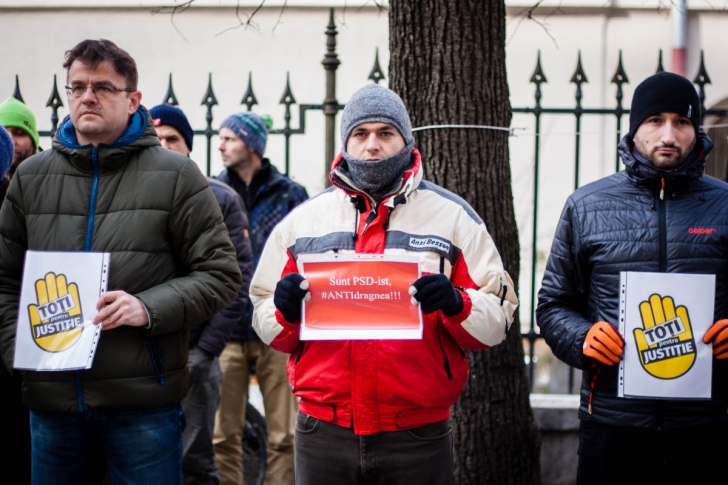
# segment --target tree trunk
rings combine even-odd
[[[390,87],[401,96],[409,112],[413,127],[436,125],[484,125],[502,127],[510,126],[511,115],[505,65],[505,6],[503,0],[390,0]],[[529,402],[529,394],[518,320],[516,320],[505,342],[487,351],[469,352],[470,378],[463,394],[454,407],[452,421],[455,444],[455,484],[540,484],[540,439]],[[519,244],[512,197],[507,132],[486,129],[444,128],[416,132],[416,145],[422,153],[426,178],[463,197],[482,217],[498,248],[506,268],[518,287],[519,263]]]

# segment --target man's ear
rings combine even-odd
[[[131,115],[135,113],[141,104],[142,94],[140,91],[135,91],[129,94],[129,98],[130,102],[128,110],[128,114]]]

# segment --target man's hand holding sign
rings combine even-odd
[[[623,354],[624,340],[617,330],[610,324],[601,320],[591,327],[586,336],[583,346],[583,351],[584,355],[593,359],[604,365],[611,366],[619,362]]]
[[[723,319],[716,322],[706,333],[703,339],[704,343],[712,343],[713,349],[713,354],[719,360],[728,359],[728,319]]]
[[[149,322],[149,316],[141,300],[123,291],[110,291],[101,295],[95,307],[99,312],[92,322],[96,325],[101,325],[103,330],[110,330],[125,325],[138,327],[147,325]]]
[[[414,305],[420,304],[423,313],[428,314],[440,310],[447,316],[454,316],[461,312],[463,308],[463,302],[462,297],[459,292],[453,285],[451,281],[443,274],[431,274],[420,277],[410,288],[409,293],[412,297],[411,303]]]
[[[296,324],[300,323],[301,319],[302,302],[310,300],[311,294],[307,291],[309,288],[309,282],[299,273],[289,273],[277,283],[274,295],[274,304],[278,310],[288,322]]]

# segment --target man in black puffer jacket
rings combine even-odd
[[[707,483],[725,450],[719,445],[728,431],[728,348],[728,275],[728,184],[703,174],[705,159],[714,144],[700,129],[700,101],[692,84],[681,76],[663,72],[648,78],[635,89],[630,116],[630,131],[619,144],[619,153],[627,169],[583,187],[570,196],[561,215],[539,296],[536,318],[542,334],[557,358],[583,371],[579,417],[581,421],[578,480],[579,484],[646,483]],[[714,274],[716,279],[714,317],[715,324],[706,335],[696,335],[694,340],[713,345],[712,399],[708,400],[628,399],[617,397],[618,363],[625,350],[623,338],[617,329],[619,306],[619,280],[621,271]]]

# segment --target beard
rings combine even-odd
[[[673,144],[672,145],[662,144],[654,147],[647,155],[637,148],[637,151],[649,162],[656,167],[663,169],[673,169],[679,167],[693,150],[697,141],[694,140],[685,150],[680,146]],[[674,150],[674,152],[668,155],[663,155],[659,154],[659,151],[666,148]]]
[[[31,147],[25,150],[21,151],[15,151],[12,162],[10,168],[8,169],[7,176],[9,179],[14,174],[19,164],[34,154],[34,149],[31,145]]]

